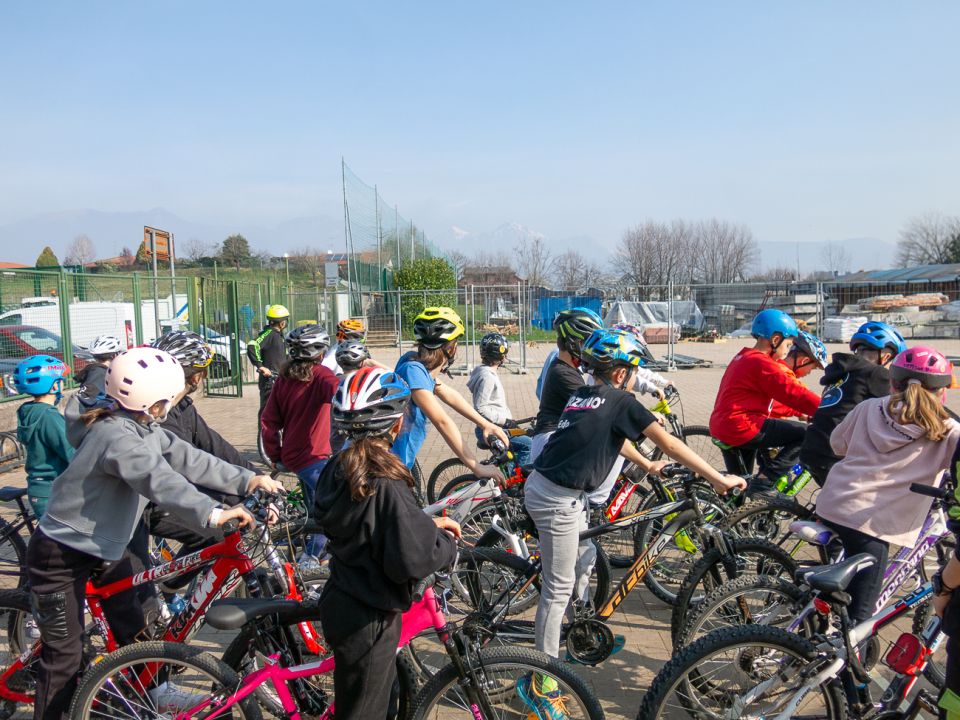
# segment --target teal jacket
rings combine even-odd
[[[17,413],[18,422],[17,437],[24,446],[27,454],[25,466],[28,480],[28,491],[31,502],[35,505],[34,499],[45,501],[49,496],[53,480],[65,470],[75,452],[66,436],[66,424],[64,418],[54,406],[44,403],[29,401],[20,406]]]

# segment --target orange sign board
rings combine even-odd
[[[173,238],[171,232],[145,226],[143,246],[148,256],[152,257],[153,253],[156,253],[157,260],[162,261],[169,260],[173,249]]]

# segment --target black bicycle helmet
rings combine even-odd
[[[295,360],[314,360],[323,356],[330,346],[330,338],[328,334],[321,326],[314,324],[299,326],[291,331],[286,339],[290,357]]]
[[[596,330],[602,327],[602,321],[596,313],[584,307],[577,307],[562,311],[556,316],[553,326],[557,333],[558,340],[562,343],[563,348],[573,356],[579,358],[583,342]]]
[[[459,315],[452,309],[448,307],[428,307],[416,316],[414,323],[414,334],[419,344],[429,349],[436,349],[461,337],[465,331],[463,323]]]
[[[503,360],[506,356],[509,350],[509,343],[505,336],[497,332],[484,335],[480,341],[480,355],[482,360]]]
[[[154,340],[150,346],[168,353],[176,359],[180,365],[186,368],[202,369],[208,367],[211,363],[215,353],[200,335],[192,331],[184,330],[178,330],[169,332]]]
[[[366,360],[370,358],[370,354],[365,344],[359,341],[354,340],[341,342],[337,347],[335,355],[337,363],[346,373],[360,368]]]

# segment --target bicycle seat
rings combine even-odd
[[[294,600],[247,598],[231,598],[217,601],[213,604],[205,616],[206,623],[218,630],[231,630],[238,629],[247,623],[262,616],[276,614],[283,618],[293,615],[297,611],[301,609],[301,604]]]
[[[723,450],[731,450],[735,447],[719,440],[717,438],[711,437],[712,443],[720,449]]]
[[[790,531],[797,535],[805,541],[811,544],[821,546],[827,546],[837,535],[828,527],[816,521],[809,521],[797,520],[790,523],[789,527]]]
[[[796,574],[796,579],[807,584],[813,589],[829,593],[844,592],[858,573],[876,564],[876,558],[866,553],[860,553],[844,561],[834,564],[801,569]]]
[[[27,491],[27,487],[12,487],[8,486],[6,487],[0,488],[0,502],[9,502],[14,501],[26,495]]]

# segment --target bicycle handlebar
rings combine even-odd
[[[427,589],[433,585],[435,580],[435,574],[432,573],[417,583],[412,592],[412,598],[414,602],[418,602],[423,599],[423,597]]]
[[[947,499],[951,494],[949,490],[941,487],[935,487],[916,483],[912,483],[910,487],[910,491],[919,494],[938,499]]]
[[[687,476],[692,476],[693,472],[681,465],[677,464],[671,464],[663,467],[660,473],[661,477],[666,478],[675,478]]]

